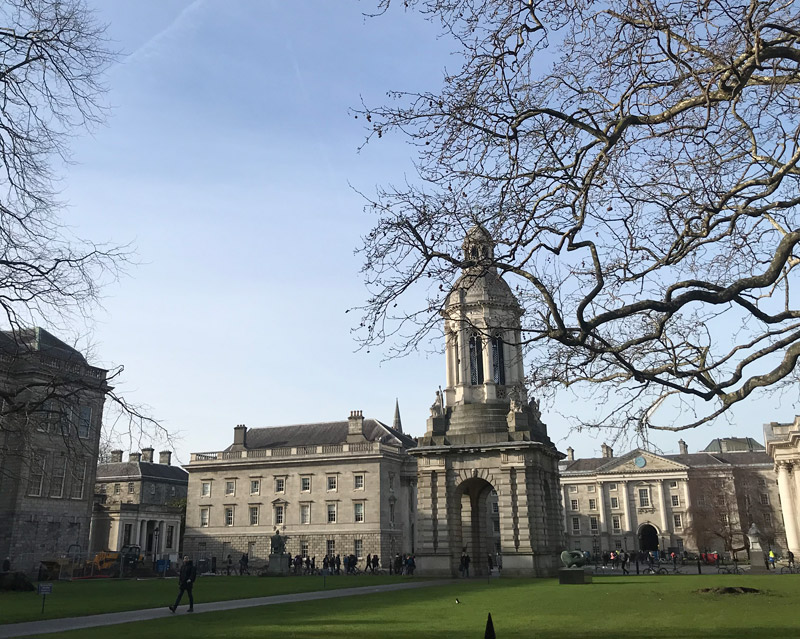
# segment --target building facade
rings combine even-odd
[[[612,449],[604,444],[602,458],[574,459],[572,449],[568,449],[568,458],[561,463],[561,488],[564,507],[564,523],[569,549],[587,551],[595,555],[614,550],[637,550],[669,552],[712,552],[729,553],[744,550],[747,545],[746,532],[754,522],[762,533],[762,544],[780,552],[787,548],[781,512],[781,502],[771,459],[762,446],[750,438],[715,439],[700,453],[689,453],[685,443],[680,441],[680,453],[676,455],[659,455],[639,448],[616,458]]]
[[[364,418],[361,411],[353,411],[346,421],[266,428],[235,427],[233,444],[221,452],[193,453],[187,467],[189,478],[184,549],[201,560],[215,558],[218,563],[230,556],[235,562],[244,553],[257,565],[269,559],[271,535],[277,530],[287,537],[286,549],[292,556],[315,557],[319,568],[325,555],[378,555],[384,567],[396,553],[414,552],[416,467],[406,452],[416,444],[405,434],[374,419]],[[401,429],[399,415],[395,417],[395,426]]]
[[[800,558],[800,547],[800,416],[796,416],[791,423],[781,423],[773,422],[764,425],[764,433],[767,453],[774,462],[783,512],[788,547]]]
[[[109,388],[106,382],[106,371],[89,365],[80,353],[43,329],[37,328],[12,334],[8,332],[0,333],[0,395],[3,399],[0,420],[0,557],[9,556],[16,570],[35,572],[41,561],[67,554],[78,555],[88,550],[93,491],[104,401]]]
[[[126,545],[138,545],[147,560],[168,559],[173,562],[178,561],[188,486],[188,472],[171,464],[171,451],[161,451],[158,463],[153,460],[154,448],[145,448],[139,453],[130,453],[127,463],[122,461],[122,450],[111,451],[111,462],[98,465],[96,482],[94,487],[95,501],[92,517],[91,538],[91,551],[117,551]]]

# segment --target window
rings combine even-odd
[[[759,478],[758,481],[758,485],[762,487],[765,487],[766,485],[766,480],[763,478]]]
[[[234,526],[234,508],[229,506],[225,508],[224,514],[225,516],[225,526]]]
[[[580,532],[580,518],[578,517],[572,517],[572,531],[575,532]]]
[[[259,522],[259,506],[249,506],[249,517],[251,526],[257,526]]]
[[[129,482],[127,486],[127,490],[128,494],[133,494],[135,489],[134,487],[134,483],[133,482]]]
[[[276,504],[274,507],[274,525],[283,525],[285,522],[285,509],[284,505],[280,504]]]
[[[591,493],[595,492],[595,488],[597,488],[593,485],[589,485],[588,487],[587,485],[587,492]]]
[[[150,486],[150,493],[151,495],[155,495],[156,493],[156,485],[155,483],[151,483]]]
[[[200,508],[200,527],[209,527],[210,512],[210,508]]]
[[[706,499],[705,495],[699,495],[698,498],[698,505],[701,506],[705,506],[706,504]]]
[[[638,489],[640,507],[649,507],[650,505],[649,488]]]
[[[595,499],[589,499],[589,509],[592,510],[596,510],[597,508],[597,500]]]
[[[327,490],[330,491],[336,491],[337,489],[337,477],[334,475],[327,477]]]
[[[620,540],[615,540],[615,550],[617,551],[621,551],[622,549],[622,541]]]
[[[771,526],[772,524],[772,517],[770,513],[764,513],[763,519],[766,526]]]
[[[616,532],[620,531],[621,529],[621,519],[619,515],[613,515],[612,518],[612,529]]]
[[[173,498],[176,494],[176,488],[175,486],[171,486],[170,489],[170,493]]]
[[[676,489],[678,486],[678,482],[676,481],[670,481],[669,486],[672,489]]]
[[[35,454],[31,460],[28,492],[28,496],[42,496],[45,464],[45,459],[43,454]]]
[[[251,479],[250,484],[250,494],[253,495],[259,495],[260,493],[260,480],[256,479]]]
[[[113,494],[115,495],[119,495],[121,491],[121,484],[119,483],[115,483],[114,486]]]
[[[356,502],[354,505],[354,521],[357,523],[364,523],[364,504],[360,502]]]
[[[469,343],[469,349],[471,384],[476,385],[484,383],[483,359],[482,348],[482,341],[479,334],[474,333],[470,336]]]
[[[614,509],[618,509],[619,507],[619,502],[617,497],[612,497],[610,498],[611,508]]]
[[[495,534],[500,533],[500,524],[499,520],[493,520],[493,530]]]
[[[454,332],[451,333],[453,344],[453,351],[455,355],[455,382],[457,385],[460,384],[460,365],[461,361],[460,356],[458,334]]]
[[[309,557],[309,542],[306,540],[302,540],[301,543],[301,556],[305,559]]]
[[[84,495],[86,468],[87,463],[85,459],[76,460],[73,466],[72,479],[72,484],[71,499],[83,499]]]
[[[204,481],[201,485],[201,496],[206,497],[207,497],[211,496],[211,482],[209,481]]]
[[[492,504],[492,513],[495,514],[499,514],[499,504],[497,501],[493,501]]]
[[[674,514],[673,516],[675,529],[681,529],[682,527],[682,518],[681,514]]]
[[[575,511],[579,510],[579,501],[576,499],[570,501],[570,505],[571,509]]]
[[[390,501],[389,505],[389,509],[390,523],[393,524],[395,523],[395,503]]]
[[[275,493],[284,493],[286,485],[286,478],[282,477],[275,477]]]
[[[494,334],[491,341],[493,372],[493,380],[496,384],[505,385],[504,343],[501,335],[499,332]]]
[[[678,495],[671,495],[672,506],[677,508],[680,504],[680,500]]]
[[[720,494],[721,495],[717,495],[716,500],[717,505],[722,506],[726,505],[725,504],[725,496]]]
[[[593,533],[598,531],[598,518],[595,516],[590,516],[590,529]]]
[[[362,474],[358,474],[354,476],[354,490],[363,490],[364,488],[364,475]]]
[[[128,545],[131,543],[132,531],[133,526],[129,523],[124,524],[123,541],[123,545]]]
[[[335,540],[334,540],[328,539],[330,540],[326,540],[326,554],[330,557],[336,556],[335,555],[336,550],[335,545]]]
[[[676,538],[676,544],[679,553],[683,553],[684,549],[684,542],[682,538]]]
[[[301,492],[310,492],[311,488],[311,477],[301,477]]]
[[[66,472],[66,457],[56,457],[53,462],[53,471],[51,479],[50,490],[49,494],[51,498],[62,498],[63,494]]]
[[[105,483],[101,483],[99,488],[99,492],[102,494],[106,494],[107,490],[107,486]]]
[[[568,490],[570,493],[574,493],[578,492],[578,488],[577,485],[570,485]]]
[[[300,524],[310,524],[310,519],[311,504],[305,503],[300,505]]]
[[[722,525],[728,525],[728,515],[724,513],[723,513],[719,515],[719,520]]]
[[[167,528],[167,532],[165,544],[165,548],[169,549],[173,549],[174,537],[174,531],[175,527],[170,524]]]
[[[235,480],[226,480],[226,484],[225,493],[226,496],[231,496],[235,495],[235,487],[236,483]]]
[[[363,555],[363,540],[359,539],[354,539],[354,554],[357,558],[361,558]]]
[[[327,503],[327,523],[336,523],[336,511],[337,511],[335,503]]]
[[[608,486],[608,490],[611,491],[617,491],[617,484],[615,483],[609,483]]]
[[[88,438],[90,433],[90,427],[92,411],[92,407],[83,405],[79,407],[79,416],[77,428],[78,438]]]
[[[761,493],[760,496],[760,503],[763,505],[769,505],[770,501],[769,499],[769,495],[766,493]]]

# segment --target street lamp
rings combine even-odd
[[[155,570],[157,566],[158,538],[159,540],[159,528],[155,526],[153,534],[153,569]]]

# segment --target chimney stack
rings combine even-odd
[[[681,439],[678,443],[679,445],[679,450],[681,455],[687,455],[688,453],[688,447],[685,441]]]
[[[603,458],[612,458],[613,456],[613,449],[609,446],[607,444],[603,443],[601,447],[602,455]]]
[[[152,463],[153,461],[154,448],[150,447],[142,448],[142,461]]]
[[[570,462],[574,461],[574,450],[571,446],[566,449],[567,455],[567,461],[571,461]]]
[[[363,432],[363,424],[364,420],[362,410],[355,410],[350,412],[350,415],[348,419],[348,428],[347,443],[356,443],[366,441]]]
[[[159,456],[159,463],[163,465],[167,465],[167,466],[171,465],[171,451],[160,451]]]
[[[246,448],[246,441],[247,429],[246,425],[236,425],[234,428],[234,437],[233,446],[241,449]]]
[[[129,455],[129,462],[140,462],[142,457],[142,454],[138,452],[130,452]]]
[[[112,450],[110,453],[110,462],[114,463],[117,462],[122,462],[123,452],[122,450]]]

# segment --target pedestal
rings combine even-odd
[[[584,567],[573,567],[569,568],[560,568],[558,572],[559,580],[559,585],[580,585],[592,583],[592,573],[584,570]]]
[[[286,576],[289,574],[290,554],[270,554],[269,559],[269,563],[267,569],[267,576]]]

